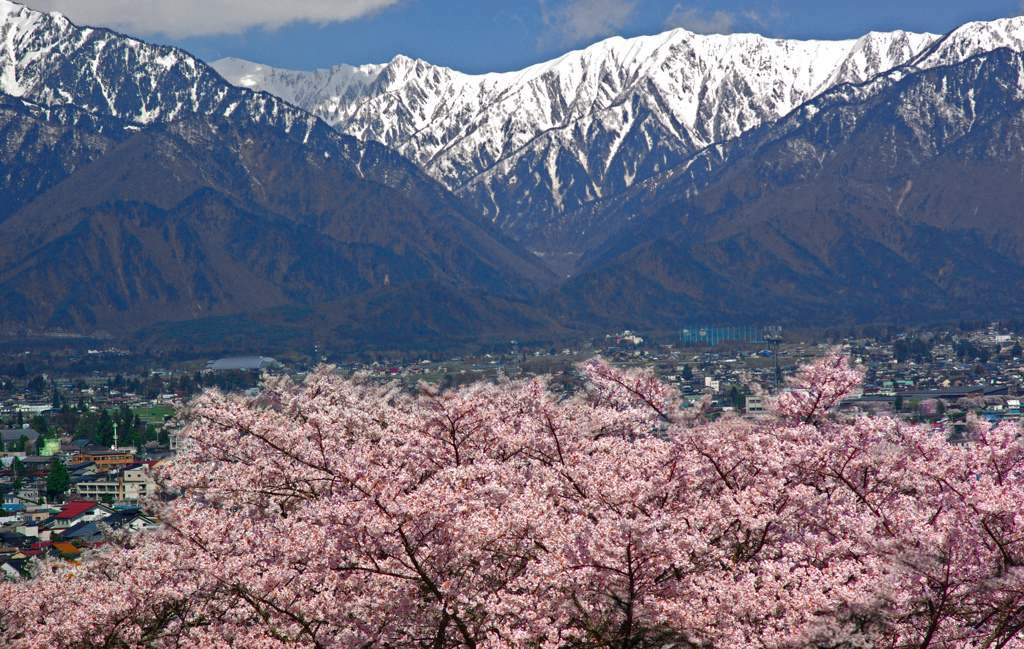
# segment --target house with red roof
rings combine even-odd
[[[61,511],[53,516],[38,524],[40,528],[45,528],[58,533],[79,523],[101,520],[110,516],[115,513],[113,509],[95,501],[73,501],[62,506]]]

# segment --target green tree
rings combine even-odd
[[[81,415],[78,420],[75,434],[80,438],[87,438],[91,440],[97,440],[99,432],[101,417],[98,413],[86,410]]]
[[[100,415],[96,433],[92,439],[100,445],[108,447],[113,445],[114,429],[114,423],[107,411],[103,410]]]
[[[689,364],[685,364],[681,374],[681,378],[686,381],[689,381],[693,379],[693,374],[691,366]]]
[[[894,403],[894,409],[897,413],[902,410],[904,406],[903,398],[901,394],[897,394]]]
[[[40,435],[45,436],[49,429],[48,423],[45,417],[41,414],[36,414],[32,419],[29,426],[40,434]]]
[[[19,457],[15,457],[12,464],[12,470],[15,476],[19,478],[23,477],[27,474],[27,469],[24,464]]]
[[[730,397],[733,403],[734,407],[738,410],[743,410],[745,407],[746,396],[735,386],[733,386],[730,392]]]
[[[40,375],[36,375],[28,382],[27,387],[28,391],[32,393],[39,394],[45,391],[46,387],[46,380]]]
[[[66,467],[62,461],[56,459],[51,465],[50,473],[47,478],[46,487],[47,496],[51,501],[63,494],[70,488],[70,477]]]
[[[60,412],[56,416],[57,426],[67,434],[73,434],[76,429],[79,416],[79,414],[65,402],[62,407]],[[51,429],[55,434],[57,430]]]

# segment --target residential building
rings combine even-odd
[[[101,447],[92,446],[84,449],[72,456],[72,463],[77,464],[85,462],[91,462],[95,463],[98,471],[102,472],[127,467],[135,462],[133,453],[108,449]]]

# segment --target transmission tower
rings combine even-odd
[[[518,341],[512,339],[511,343],[512,347],[512,361],[510,365],[510,378],[514,380],[519,378],[520,364],[520,353]]]
[[[766,327],[764,335],[764,339],[769,345],[772,351],[773,363],[774,368],[772,384],[774,393],[778,393],[781,377],[781,373],[779,361],[779,346],[783,339],[781,333],[781,327]]]

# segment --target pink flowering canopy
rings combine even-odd
[[[120,536],[76,565],[59,561],[38,562],[33,578],[0,585],[0,646],[16,649],[171,648],[519,649],[760,648],[1024,647],[1024,501],[1022,437],[1016,425],[974,426],[970,444],[955,447],[930,431],[884,415],[845,419],[834,407],[860,385],[861,375],[839,354],[804,369],[790,390],[777,398],[772,416],[751,420],[729,415],[709,422],[699,409],[682,408],[677,392],[648,373],[619,371],[602,362],[587,363],[588,389],[570,399],[555,400],[543,379],[441,392],[424,384],[416,395],[334,375],[325,368],[297,386],[285,379],[268,379],[259,399],[208,393],[191,405],[190,449],[161,476],[172,499],[150,505],[167,524],[162,531]]]

